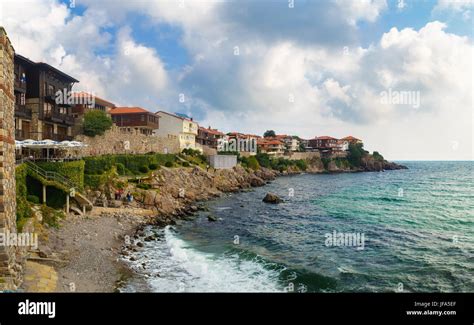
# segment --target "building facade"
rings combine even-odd
[[[198,130],[199,126],[193,119],[178,115],[162,111],[158,111],[156,114],[160,119],[160,128],[155,129],[154,132],[155,135],[172,139],[178,139],[180,146],[180,150],[189,149],[200,150],[196,145],[196,138],[198,135]]]
[[[278,157],[282,157],[284,154],[285,150],[285,146],[283,142],[279,140],[275,139],[263,138],[264,139],[259,139],[257,142],[258,148],[261,153],[266,153],[269,155]]]
[[[219,140],[224,138],[224,134],[216,129],[213,129],[209,126],[208,128],[200,127],[198,129],[198,134],[196,138],[197,143],[201,145],[211,147],[209,148],[217,149],[218,144]]]
[[[88,111],[95,110],[103,111],[105,113],[109,116],[111,116],[110,111],[116,107],[116,105],[108,101],[89,93],[83,92],[73,92],[74,103],[72,109],[72,114],[75,120],[74,126],[72,134],[75,136],[83,133],[82,127],[84,120],[84,116]]]
[[[160,126],[159,117],[152,113],[140,107],[116,107],[110,110],[110,113],[113,121],[116,126],[123,131],[128,132],[137,132],[146,135],[151,136],[155,130],[159,129]]]
[[[20,55],[15,54],[15,135],[17,140],[31,139],[38,140],[49,139],[57,141],[72,140],[72,130],[74,123],[74,118],[72,114],[72,107],[70,99],[72,86],[79,81],[46,63],[36,63]]]

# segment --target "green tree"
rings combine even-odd
[[[372,155],[375,160],[379,161],[383,161],[384,159],[384,158],[378,151],[374,151]]]
[[[98,110],[92,110],[87,112],[84,116],[83,131],[85,135],[93,137],[97,135],[102,135],[108,130],[112,127],[113,123],[111,119],[105,112]]]
[[[363,148],[363,143],[359,143],[355,144],[351,143],[349,145],[349,153],[347,158],[350,164],[355,167],[359,167],[361,164],[361,159],[366,153],[366,152]]]
[[[264,133],[264,137],[275,137],[276,134],[274,130],[268,130]]]

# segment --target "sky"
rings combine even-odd
[[[203,126],[260,135],[270,128],[278,134],[296,135],[307,139],[323,135],[342,137],[350,135],[363,139],[365,148],[370,151],[378,151],[391,160],[472,160],[474,151],[473,128],[473,30],[474,0],[451,1],[443,0],[262,0],[258,1],[160,0],[0,0],[0,25],[4,26],[17,53],[36,61],[47,62],[81,81],[73,89],[87,91],[122,106],[140,106],[153,112],[160,110],[184,113],[191,116]]]

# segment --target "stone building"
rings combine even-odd
[[[0,235],[3,239],[0,245],[0,290],[14,290],[21,284],[21,263],[18,254],[19,250],[17,246],[11,246],[5,243],[5,238],[8,234],[17,232],[16,219],[16,197],[15,174],[15,141],[14,108],[15,103],[14,90],[14,50],[4,28],[0,26]]]

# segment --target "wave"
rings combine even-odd
[[[240,259],[237,253],[218,255],[202,252],[194,248],[188,243],[177,236],[172,227],[167,226],[162,233],[165,240],[154,242],[142,251],[143,260],[148,262],[148,268],[151,268],[154,275],[148,277],[147,281],[152,291],[157,292],[280,292],[284,289],[279,283],[278,279],[281,272],[266,267],[261,260],[254,259],[250,260]],[[143,262],[140,258],[134,264],[139,265]],[[145,255],[153,256],[152,260]]]

